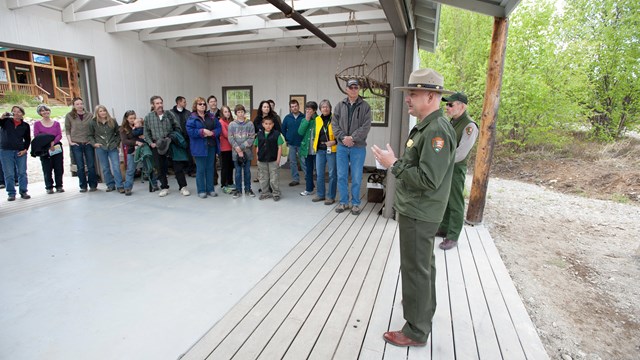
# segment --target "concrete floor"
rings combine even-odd
[[[280,181],[283,198],[278,202],[245,197],[236,200],[218,190],[220,197],[201,199],[195,196],[195,178],[187,178],[192,195],[188,197],[179,196],[175,179],[170,178],[171,193],[165,199],[146,191],[146,184],[135,183],[133,196],[129,197],[115,193],[105,193],[103,183],[96,193],[77,194],[77,178],[65,178],[66,194],[45,195],[42,184],[30,184],[31,199],[6,203],[3,190],[0,207],[5,211],[0,220],[0,359],[135,359],[174,360],[191,346],[270,270],[334,207],[311,202],[311,197],[298,196],[305,186],[289,187],[290,171],[282,168]],[[258,183],[251,183],[257,195]],[[47,199],[37,206],[38,199]],[[57,195],[60,201],[50,201]]]

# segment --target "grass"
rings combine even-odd
[[[618,203],[625,204],[629,203],[630,201],[630,200],[626,195],[618,193],[615,193],[611,195],[611,200]]]
[[[69,106],[50,106],[51,112],[51,118],[63,117],[70,111],[71,107]],[[33,119],[37,120],[41,118],[36,112],[37,106],[30,106],[28,107],[23,107],[25,111],[25,119]],[[11,111],[12,104],[0,104],[0,114]]]

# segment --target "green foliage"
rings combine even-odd
[[[516,151],[532,146],[547,144],[556,147],[567,138],[562,133],[579,129],[591,128],[591,136],[606,141],[617,139],[629,128],[637,128],[640,123],[640,82],[637,78],[640,74],[640,0],[577,0],[565,3],[549,0],[523,0],[509,20],[508,39],[497,127],[498,139]],[[437,51],[433,54],[421,52],[422,66],[436,69],[444,75],[446,88],[467,92],[469,99],[468,113],[477,121],[481,120],[482,103],[484,96],[493,18],[442,5]]]
[[[51,118],[60,118],[65,116],[69,112],[71,108],[68,106],[50,106],[51,112]],[[36,120],[41,118],[36,112],[36,106],[24,106],[25,114],[25,118],[28,119],[36,119]],[[0,114],[11,111],[11,107],[15,104],[2,104],[0,107]]]
[[[37,105],[38,101],[31,95],[20,92],[14,91],[7,91],[4,95],[2,102],[8,105],[9,104],[13,105],[28,106]]]
[[[602,140],[609,140],[620,137],[627,129],[637,126],[640,122],[640,83],[638,79],[640,72],[640,39],[638,31],[640,27],[640,2],[636,0],[575,0],[567,3],[563,20],[564,31],[562,41],[567,44],[567,55],[581,60],[587,73],[591,88],[584,98],[584,105],[588,112],[588,117],[593,127],[593,135]]]

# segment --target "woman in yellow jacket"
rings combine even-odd
[[[315,118],[315,134],[313,146],[316,152],[317,191],[317,195],[311,200],[314,202],[324,201],[324,205],[331,205],[335,203],[337,184],[336,157],[337,144],[331,124],[332,115],[331,111],[332,107],[330,102],[325,99],[320,102],[320,109],[321,115]],[[325,167],[328,167],[329,180],[328,193],[325,193]]]

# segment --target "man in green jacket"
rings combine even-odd
[[[476,141],[478,134],[478,126],[468,115],[466,110],[468,101],[467,97],[463,92],[458,92],[441,100],[446,102],[446,112],[456,133],[457,144],[451,189],[447,206],[444,216],[439,228],[437,235],[443,237],[443,241],[439,244],[439,248],[443,250],[448,250],[456,246],[460,234],[462,230],[464,219],[464,191],[468,157],[471,149]]]
[[[433,69],[419,69],[411,73],[408,86],[397,88],[407,91],[405,98],[410,114],[416,117],[418,122],[411,131],[401,158],[397,159],[392,149],[387,143],[387,152],[374,145],[372,149],[375,158],[396,177],[395,203],[394,208],[398,215],[399,228],[403,303],[403,314],[406,322],[401,331],[391,331],[384,333],[383,337],[386,342],[398,346],[424,346],[431,331],[432,320],[436,305],[435,281],[436,277],[435,260],[433,252],[435,235],[444,213],[449,195],[454,164],[456,141],[455,131],[440,109],[441,95],[453,93],[443,88],[444,78]]]

